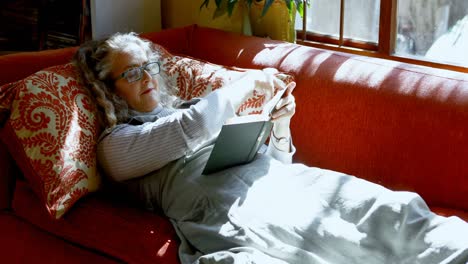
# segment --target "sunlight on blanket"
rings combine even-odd
[[[273,241],[279,238],[265,238],[273,234],[291,234],[296,233],[297,239],[305,238],[311,227],[315,228],[318,235],[322,237],[340,237],[345,240],[357,244],[368,235],[358,230],[357,226],[344,220],[337,210],[331,210],[326,198],[336,195],[344,188],[349,192],[359,194],[362,190],[337,181],[332,185],[336,187],[325,191],[321,194],[312,188],[310,189],[300,185],[304,182],[296,180],[285,182],[284,177],[289,174],[278,167],[271,167],[271,177],[263,177],[255,181],[248,191],[245,199],[238,198],[231,207],[229,213],[230,221],[221,228],[220,234],[231,234],[236,233],[236,227],[249,227],[256,226],[266,232],[262,234],[255,234],[264,240]],[[327,182],[334,182],[331,177]],[[344,206],[352,207],[351,203]]]

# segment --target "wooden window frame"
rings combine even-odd
[[[379,35],[378,44],[348,39],[343,37],[344,19],[344,0],[340,0],[340,29],[338,38],[333,36],[307,32],[306,24],[307,18],[307,8],[304,8],[303,25],[303,29],[296,32],[297,38],[296,43],[308,46],[345,52],[354,54],[386,59],[419,65],[461,72],[468,73],[468,68],[460,66],[419,59],[416,57],[404,57],[393,54],[395,39],[397,4],[397,0],[380,0]],[[306,0],[304,0],[304,6],[306,6]]]

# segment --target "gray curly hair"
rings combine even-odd
[[[82,81],[93,94],[99,109],[99,119],[101,124],[105,127],[111,128],[120,123],[127,121],[129,117],[129,107],[125,100],[121,98],[113,91],[114,85],[110,75],[112,68],[113,59],[115,54],[122,51],[127,47],[129,43],[134,43],[141,47],[145,50],[149,59],[156,62],[160,59],[158,54],[155,50],[152,42],[143,39],[133,32],[128,33],[117,33],[105,39],[101,40],[88,41],[79,47],[71,62],[79,69]],[[159,103],[164,106],[171,107],[176,98],[169,93],[167,88],[165,79],[160,74],[155,76],[158,80],[160,87],[161,95]]]

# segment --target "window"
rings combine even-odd
[[[468,1],[462,0],[443,1],[439,0],[420,1],[414,0],[399,0],[397,8],[397,33],[395,50],[395,54],[405,56],[415,56],[422,59],[433,60],[445,63],[456,64],[461,66],[468,67]]]
[[[312,0],[305,10],[305,17],[296,16],[297,43],[320,47],[325,46],[356,53],[445,68],[468,72],[468,19],[468,1],[464,0]]]

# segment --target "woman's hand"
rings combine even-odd
[[[275,107],[271,115],[272,120],[274,124],[271,134],[271,141],[276,148],[281,151],[287,152],[291,152],[291,142],[290,125],[290,121],[295,112],[296,105],[295,103],[295,99],[292,93],[296,85],[296,82],[292,82],[287,85],[285,89],[287,89],[280,100]]]
[[[290,120],[295,113],[296,104],[295,103],[295,99],[292,93],[296,85],[296,82],[292,82],[287,85],[285,89],[287,89],[280,100],[279,101],[272,112],[271,116],[272,120],[275,124],[283,123],[288,120],[288,125]]]
[[[297,84],[294,81],[285,86],[284,82],[274,75],[279,71],[274,68],[266,68],[262,70],[248,70],[243,76],[232,83],[224,87],[225,92],[229,94],[230,101],[236,109],[244,102],[245,98],[251,94],[254,88],[261,93],[269,94],[273,96],[272,94],[275,89],[287,89],[273,110],[270,116],[275,125],[284,124],[289,127],[289,121],[295,113],[295,100],[292,92]]]

